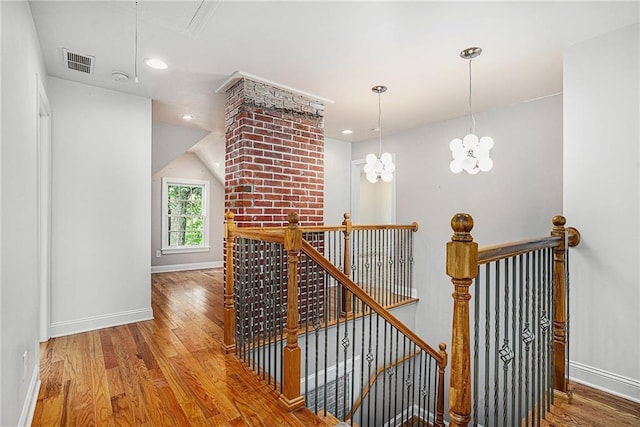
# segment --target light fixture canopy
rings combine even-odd
[[[375,85],[371,90],[378,95],[378,126],[374,130],[378,132],[379,146],[378,155],[371,153],[366,156],[364,170],[367,180],[372,183],[377,183],[381,178],[384,182],[388,182],[392,181],[395,168],[392,156],[389,152],[382,153],[382,137],[381,114],[381,94],[387,91],[387,87],[383,85]]]
[[[494,144],[493,140],[490,136],[486,136],[479,138],[475,133],[475,120],[473,115],[472,102],[472,96],[471,63],[473,59],[479,56],[482,52],[481,47],[470,47],[460,52],[460,57],[469,61],[469,96],[468,100],[469,106],[470,128],[469,133],[462,139],[456,138],[451,141],[449,147],[452,152],[453,159],[450,164],[450,170],[454,173],[459,173],[463,171],[473,175],[481,171],[485,172],[491,170],[493,166],[493,162],[490,157],[490,151]]]
[[[187,113],[183,114],[182,114],[181,118],[184,120],[189,121],[193,120],[195,118],[190,114],[185,114]]]

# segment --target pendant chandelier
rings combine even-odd
[[[475,121],[472,108],[472,96],[471,61],[482,53],[481,47],[472,47],[464,50],[460,53],[460,57],[468,61],[469,65],[469,96],[468,100],[469,108],[470,128],[469,133],[462,139],[458,138],[454,139],[450,142],[450,148],[452,152],[453,160],[450,164],[450,170],[454,173],[459,173],[463,170],[470,174],[476,174],[481,171],[486,172],[492,169],[494,163],[490,158],[490,151],[494,143],[492,138],[488,136],[480,138],[475,134]]]
[[[381,94],[387,91],[387,87],[382,85],[377,85],[372,88],[373,92],[378,94],[378,124],[377,129],[379,136],[379,148],[378,155],[371,153],[366,156],[366,163],[364,167],[364,171],[369,182],[374,183],[381,179],[385,182],[390,182],[393,178],[393,173],[395,169],[395,165],[393,163],[391,154],[387,152],[382,153],[382,137],[381,114]]]

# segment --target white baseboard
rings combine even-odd
[[[574,381],[625,399],[640,403],[640,381],[577,362],[571,360],[569,368],[570,381]]]
[[[53,322],[50,327],[50,331],[51,337],[56,337],[68,335],[95,330],[104,328],[153,319],[153,313],[151,307],[96,316],[59,322]]]
[[[39,393],[41,383],[40,378],[40,367],[38,363],[34,367],[26,397],[24,402],[20,417],[17,425],[20,427],[27,426],[31,426]]]
[[[174,272],[179,271],[183,271],[204,269],[219,268],[223,267],[223,261],[215,261],[211,262],[194,263],[186,264],[164,265],[155,266],[151,266],[151,273]]]

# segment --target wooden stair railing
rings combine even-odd
[[[264,229],[252,227],[236,228],[233,222],[233,213],[226,213],[227,226],[225,236],[225,320],[224,347],[227,352],[262,357],[262,361],[249,363],[256,372],[269,380],[280,393],[279,401],[289,410],[295,410],[305,403],[301,391],[301,350],[299,345],[300,323],[308,319],[314,307],[298,307],[298,297],[288,299],[287,295],[299,295],[303,290],[297,288],[304,282],[304,268],[314,265],[311,275],[326,277],[316,283],[325,286],[330,277],[332,289],[339,289],[333,302],[338,314],[333,320],[312,324],[317,336],[319,326],[335,328],[344,332],[344,338],[340,335],[345,357],[341,363],[346,366],[347,347],[356,348],[353,335],[347,336],[347,326],[355,331],[355,322],[374,315],[384,326],[384,331],[393,331],[421,354],[420,359],[435,364],[433,377],[429,376],[429,386],[425,381],[420,392],[429,397],[434,409],[431,413],[435,425],[444,426],[444,375],[447,362],[446,344],[440,344],[439,350],[435,350],[386,310],[381,303],[371,296],[347,275],[353,271],[350,263],[353,255],[350,250],[349,236],[354,229],[367,230],[366,226],[352,226],[347,213],[342,227],[337,229],[346,236],[341,269],[319,252],[325,242],[321,238],[313,244],[303,239],[304,233],[335,231],[336,227],[299,227],[297,213],[288,214],[288,227],[275,229]],[[258,328],[253,320],[237,319],[236,309],[249,300],[234,301],[234,297],[244,298],[234,295],[235,268],[248,268],[257,273],[258,280],[263,280],[265,275],[274,274],[271,261],[262,255],[240,259],[234,252],[234,239],[241,241],[248,248],[252,245],[264,249],[271,243],[283,247],[286,254],[286,273],[275,271],[275,278],[284,277],[287,292],[278,295],[286,306],[286,322],[280,330],[277,321],[270,326],[276,332],[272,338],[265,339],[261,337],[262,327]],[[280,335],[287,341],[281,350],[282,372],[269,371],[265,366],[268,358],[260,353],[266,347],[277,348]],[[417,223],[409,226],[373,226],[370,230],[417,230]],[[237,335],[238,328],[251,332],[255,329],[258,336],[248,340],[241,334]],[[258,302],[266,307],[274,302],[265,295],[264,302]],[[327,303],[325,294],[314,302]],[[399,338],[396,338],[395,351],[397,355]],[[252,294],[250,302],[258,298]],[[263,286],[262,293],[268,288]],[[236,342],[238,335],[241,341]]]
[[[553,228],[549,237],[489,246],[479,248],[471,235],[474,220],[467,213],[458,213],[450,220],[454,234],[447,246],[446,271],[454,287],[453,298],[453,316],[449,400],[450,426],[465,427],[471,422],[472,408],[472,394],[475,390],[471,366],[472,358],[470,336],[470,287],[477,276],[481,265],[498,262],[494,272],[497,283],[490,283],[490,272],[486,273],[486,290],[491,288],[497,296],[500,285],[498,277],[514,278],[512,285],[516,282],[516,260],[519,256],[520,280],[524,280],[527,292],[532,281],[529,277],[529,254],[535,251],[551,250],[553,255],[547,264],[552,265],[553,299],[550,304],[553,308],[553,343],[549,363],[553,370],[549,386],[560,392],[567,393],[568,376],[565,371],[567,350],[566,273],[566,246],[576,246],[580,240],[579,231],[572,227],[565,228],[566,218],[556,215],[552,220]],[[498,402],[499,377],[498,368],[498,350],[506,370],[514,355],[508,345],[498,348],[498,339],[495,338],[494,354],[496,367],[494,368],[495,384],[494,402]],[[522,404],[523,398],[520,393],[516,403],[516,390],[509,390],[514,396],[502,398],[504,408],[494,408],[493,416],[502,415],[507,426],[507,401],[515,407]],[[537,410],[542,414],[542,406],[553,399],[553,394],[539,389],[542,401],[531,398],[533,419]],[[543,260],[533,255],[533,263],[538,259],[538,269],[536,274],[535,266],[531,267],[535,274],[541,275]],[[528,353],[530,342],[537,338],[533,334],[525,333],[526,348]],[[493,396],[474,396],[485,401],[485,413]],[[531,317],[545,324],[551,324],[544,316]],[[485,361],[485,376],[489,376],[489,362]],[[524,394],[525,408],[529,405],[529,394]],[[507,389],[507,374],[505,369],[503,390]],[[526,278],[522,277],[524,259],[526,262]],[[500,425],[499,419],[492,419],[492,425]],[[538,371],[538,380],[547,373]],[[497,333],[499,320],[493,320]],[[496,318],[500,319],[501,314],[496,307]],[[522,305],[520,305],[520,324],[522,323]],[[515,378],[515,367],[512,367],[512,378]],[[505,308],[510,304],[508,297],[505,301]],[[528,366],[523,370],[528,375],[530,370]],[[489,327],[485,324],[485,332],[489,334]],[[512,420],[512,426],[520,423],[516,420]],[[485,308],[493,307],[489,301]],[[511,410],[511,416],[515,418],[515,411]],[[507,325],[510,317],[505,314]],[[518,336],[522,338],[523,334],[520,329]],[[512,295],[515,302],[515,286]],[[496,297],[495,306],[500,307]],[[478,354],[473,356],[477,363]],[[513,268],[509,274],[509,264]],[[489,324],[488,316],[484,323]],[[520,288],[521,298],[524,291]],[[482,297],[476,294],[475,299]],[[526,299],[527,308],[530,302]],[[530,417],[530,413],[523,416]]]

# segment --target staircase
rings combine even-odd
[[[314,413],[320,414],[326,426],[340,424],[371,426],[444,425],[444,377],[448,359],[445,343],[433,349],[388,310],[411,301],[412,237],[418,226],[354,226],[347,215],[341,227],[300,227],[297,214],[289,214],[288,227],[263,228],[235,227],[232,213],[227,213],[225,263],[225,350],[235,354],[279,395],[280,403],[291,412],[305,405]],[[539,425],[552,406],[554,390],[567,393],[565,363],[568,358],[568,319],[566,307],[568,292],[567,247],[579,243],[578,231],[564,226],[564,217],[554,217],[551,237],[478,248],[470,233],[474,222],[468,214],[458,214],[451,220],[454,234],[447,246],[447,272],[454,286],[452,348],[448,414],[451,426],[484,425]]]

